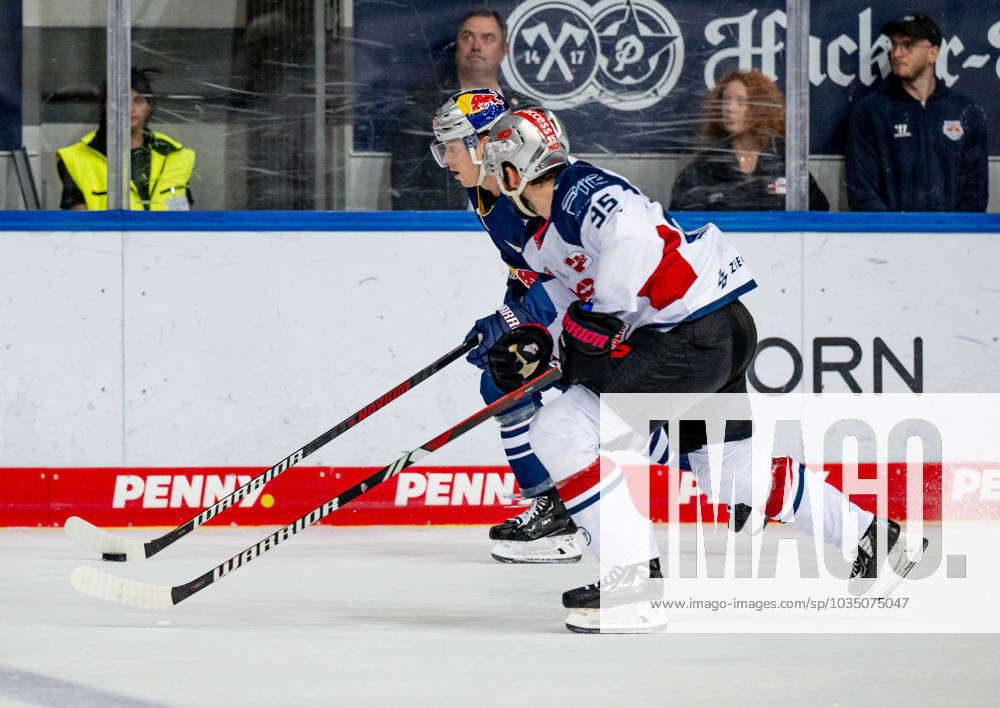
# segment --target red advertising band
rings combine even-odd
[[[121,578],[105,572],[84,566],[76,568],[71,575],[71,582],[78,591],[103,600],[150,609],[163,609],[168,606],[175,605],[247,563],[370,490],[388,480],[416,462],[477,426],[556,382],[562,376],[558,366],[552,366],[543,373],[417,448],[406,453],[390,464],[294,521],[188,583],[168,588]]]
[[[183,524],[163,535],[143,544],[144,556],[149,558],[186,535],[215,516],[232,507],[276,477],[377,411],[461,357],[478,345],[478,338],[473,338],[463,343],[348,417],[310,442]],[[104,555],[105,560],[127,560],[127,549],[133,547],[135,542],[130,539],[121,539],[121,548],[114,548],[116,536],[110,533],[99,529],[80,517],[71,517],[66,524],[66,532],[78,544]]]

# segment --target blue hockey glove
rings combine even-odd
[[[466,356],[467,360],[475,366],[485,370],[489,365],[489,350],[501,337],[515,327],[529,321],[525,312],[515,305],[504,305],[497,312],[478,320],[464,339],[468,340],[475,337],[480,337],[479,345]]]

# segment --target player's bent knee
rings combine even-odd
[[[530,434],[531,445],[537,457],[548,470],[554,482],[558,482],[569,477],[592,462],[597,456],[597,441],[588,441],[578,428],[568,427],[560,414],[555,409],[556,405],[547,405],[540,410],[532,423]]]

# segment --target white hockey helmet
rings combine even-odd
[[[548,172],[569,163],[569,145],[561,122],[553,112],[544,108],[532,107],[517,110],[502,117],[494,123],[490,131],[490,141],[485,145],[484,154],[487,172],[496,177],[500,190],[527,214],[535,214],[523,202],[521,194],[528,183]],[[507,188],[504,172],[504,165],[510,165],[521,178],[520,184],[513,191]]]
[[[510,107],[503,95],[497,91],[489,89],[473,89],[456,92],[438,108],[433,119],[432,126],[436,140],[430,146],[431,152],[439,167],[446,167],[445,159],[446,143],[455,140],[462,140],[465,146],[469,150],[473,163],[480,166],[478,185],[482,185],[486,175],[482,162],[476,156],[479,135],[487,133],[495,122],[509,111]]]

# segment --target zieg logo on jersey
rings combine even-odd
[[[466,473],[432,472],[427,473],[405,472],[399,473],[394,502],[395,506],[407,506],[414,502],[421,502],[429,506],[458,506],[462,505],[483,506],[503,504],[513,496],[515,481],[513,473]]]
[[[137,506],[144,509],[181,508],[202,508],[210,506],[229,495],[252,479],[252,475],[149,475],[144,478],[137,475],[116,475],[112,507],[117,509]],[[263,485],[251,492],[238,504],[243,507],[252,507],[263,490]]]

